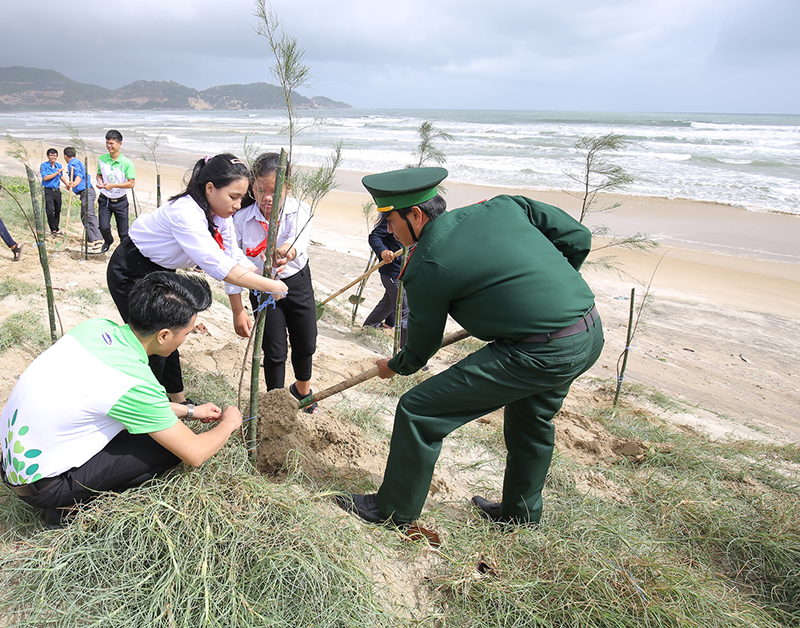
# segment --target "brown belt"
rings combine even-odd
[[[59,477],[47,478],[43,478],[33,483],[24,485],[13,485],[6,481],[5,477],[3,477],[3,483],[18,496],[23,497],[32,495],[42,491],[48,486],[60,478]]]
[[[521,341],[527,343],[546,343],[553,339],[562,338],[570,336],[586,331],[598,320],[599,316],[595,305],[589,312],[576,322],[566,327],[554,332],[537,334],[531,336]]]

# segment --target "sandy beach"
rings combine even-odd
[[[796,410],[800,405],[800,328],[796,304],[800,303],[800,255],[795,248],[800,239],[800,217],[775,213],[760,213],[718,204],[656,198],[618,197],[624,204],[613,212],[590,215],[587,225],[605,224],[618,236],[643,231],[662,245],[645,253],[613,248],[601,253],[615,255],[624,276],[586,266],[583,273],[595,292],[606,332],[606,350],[588,376],[613,381],[616,361],[624,346],[631,288],[636,288],[637,300],[645,294],[645,286],[650,283],[648,306],[642,315],[632,346],[625,383],[637,383],[677,398],[691,410],[671,419],[712,433],[800,441],[800,421]],[[337,189],[321,202],[314,219],[311,264],[319,299],[337,289],[362,272],[369,252],[366,241],[369,228],[361,206],[370,199],[360,186],[361,173],[340,172]],[[520,194],[555,205],[577,217],[579,201],[565,193],[498,188],[446,182],[448,207],[458,207],[503,193]],[[151,211],[155,206],[155,169],[153,163],[140,160],[140,151],[122,151],[136,160],[138,211]],[[41,281],[31,235],[19,235],[30,246],[23,264],[14,265],[7,254],[0,259],[0,272],[33,281]],[[105,268],[104,260],[79,261],[69,278],[103,289]],[[186,169],[174,166],[161,166],[163,199],[179,191]],[[321,385],[331,385],[341,370],[326,364],[324,343],[320,344],[317,372]],[[24,168],[5,155],[5,143],[0,142],[0,176],[24,176]],[[380,296],[380,283],[376,277],[369,284],[367,300],[358,314],[361,321]],[[234,335],[222,312],[219,321],[208,321],[215,333]],[[7,297],[0,305],[0,320],[23,306]],[[79,308],[64,310],[65,328],[82,320]],[[0,394],[4,400],[15,377],[6,370]],[[114,309],[91,314],[115,317]],[[330,357],[330,361],[343,360],[340,355]]]

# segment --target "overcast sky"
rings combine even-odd
[[[405,0],[273,0],[272,7],[281,18],[284,32],[296,38],[315,79],[312,87],[299,90],[305,96],[323,95],[361,108],[450,108],[762,113],[800,113],[800,0]],[[75,80],[115,89],[136,80],[172,80],[197,89],[228,83],[275,82],[269,69],[273,62],[265,40],[255,33],[254,0],[73,0],[65,3],[5,0],[0,21],[0,66],[19,65],[56,70]]]

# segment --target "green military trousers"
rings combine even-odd
[[[400,398],[396,411],[390,450],[383,482],[378,492],[377,504],[383,514],[391,517],[397,523],[411,522],[419,517],[426,499],[443,438],[462,425],[504,406],[504,435],[507,453],[502,499],[501,518],[523,522],[538,522],[542,512],[542,491],[553,452],[555,430],[551,420],[560,408],[572,382],[595,363],[603,348],[602,322],[598,319],[587,331],[545,343],[519,343],[496,341],[470,355],[447,370],[421,383]]]

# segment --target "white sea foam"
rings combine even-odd
[[[582,163],[574,143],[583,136],[615,133],[630,141],[629,147],[608,159],[626,169],[635,180],[623,193],[719,202],[761,211],[800,212],[800,116],[448,110],[341,110],[322,112],[326,123],[309,127],[297,136],[294,151],[295,161],[302,165],[318,165],[328,156],[334,143],[343,140],[343,169],[371,172],[399,168],[415,161],[412,152],[418,143],[417,128],[425,119],[453,137],[453,141],[436,143],[445,152],[451,181],[546,189],[569,189],[577,187],[564,172],[580,170]],[[16,139],[42,141],[45,145],[69,139],[63,123],[73,126],[101,152],[103,135],[109,127],[122,130],[127,150],[140,150],[136,135],[151,139],[161,132],[162,150],[169,153],[186,153],[189,162],[201,155],[226,151],[242,154],[244,142],[265,150],[276,150],[286,141],[281,132],[286,120],[280,111],[108,111],[0,114],[7,131]],[[309,113],[302,111],[303,123],[312,121]]]

